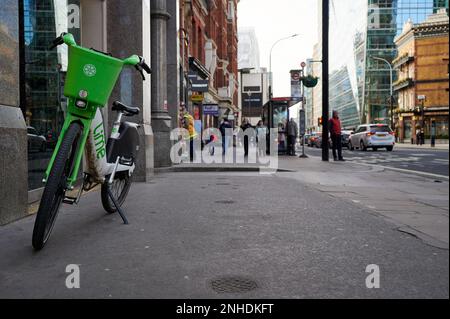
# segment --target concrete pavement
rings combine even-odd
[[[372,151],[365,152],[359,150],[351,151],[344,149],[343,152],[345,158],[349,161],[361,164],[377,165],[382,167],[395,169],[402,172],[406,172],[410,171],[415,174],[421,173],[423,176],[432,177],[441,177],[445,176],[448,180],[449,172],[449,152],[445,150],[429,149],[395,148],[393,152],[388,152],[384,150]],[[321,149],[311,148],[307,148],[307,154],[316,157],[320,160],[321,154]]]
[[[448,196],[448,183],[438,184],[431,180],[368,168],[350,163],[324,163],[310,159],[284,158],[279,163],[285,172],[264,176],[254,172],[183,172],[158,174],[152,184],[134,184],[125,206],[131,225],[123,226],[118,216],[107,216],[102,209],[98,192],[88,193],[82,200],[79,207],[64,206],[47,248],[39,254],[31,250],[31,235],[34,216],[0,228],[0,298],[221,298],[449,298],[449,250],[442,249],[448,241]],[[81,288],[69,290],[65,285],[67,264],[79,264],[81,272]],[[381,289],[366,289],[366,267],[371,264],[380,265]],[[227,288],[230,282],[245,282],[250,291],[218,292],[217,281]],[[428,235],[418,239],[413,231]]]
[[[416,149],[428,149],[445,150],[449,150],[449,145],[448,143],[444,144],[436,144],[435,147],[431,147],[431,144],[429,143],[423,145],[419,145],[408,143],[397,143],[396,146],[397,148]]]
[[[326,193],[333,198],[340,198],[360,207],[368,212],[375,212],[383,216],[398,226],[398,229],[417,237],[429,244],[445,249],[449,249],[449,180],[438,180],[417,175],[394,171],[374,165],[362,165],[348,162],[344,163],[336,162],[325,163],[316,158],[311,158],[304,160],[299,160],[295,158],[284,158],[280,163],[280,167],[294,171],[289,173],[279,173],[279,175],[295,179],[317,190]]]

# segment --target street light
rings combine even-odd
[[[273,95],[272,92],[273,81],[272,68],[272,53],[275,46],[279,43],[285,40],[286,40],[300,36],[300,34],[293,34],[293,35],[286,37],[284,37],[276,41],[272,46],[270,52],[269,61],[269,65],[270,83],[270,89],[269,94],[271,100]]]
[[[384,62],[385,63],[389,66],[390,72],[390,109],[391,127],[394,131],[394,125],[393,104],[394,100],[393,91],[393,68],[390,62],[383,58],[377,57],[371,57],[372,59]]]

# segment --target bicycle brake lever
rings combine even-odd
[[[63,32],[60,36],[53,40],[52,44],[48,49],[48,50],[52,50],[58,46],[64,43],[64,39],[63,37],[66,33]]]
[[[137,71],[138,70],[142,77],[143,81],[146,81],[145,75],[144,74],[143,69],[140,65],[136,65],[135,67]]]

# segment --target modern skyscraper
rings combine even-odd
[[[341,110],[343,122],[347,125],[356,126],[361,123],[390,123],[390,109],[389,105],[390,89],[390,70],[388,64],[382,61],[373,59],[375,57],[384,59],[391,63],[398,52],[393,40],[402,32],[404,24],[410,20],[416,23],[422,22],[431,14],[441,7],[448,7],[448,0],[341,0],[332,2],[330,12],[330,69],[331,81],[338,81],[350,86],[350,91],[341,91],[341,86],[336,83],[330,82],[330,96],[335,98],[331,104],[332,108]],[[344,93],[347,98],[337,98]],[[353,101],[347,100],[353,96]],[[394,71],[394,81],[396,80]]]
[[[260,69],[260,56],[259,45],[255,30],[253,27],[239,27],[238,30],[238,68],[241,69],[249,68]]]

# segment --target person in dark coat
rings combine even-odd
[[[248,157],[249,153],[249,137],[248,135],[244,135],[244,149],[245,157]],[[252,127],[248,120],[244,118],[241,127],[241,128],[244,134],[247,129],[252,128]]]
[[[296,154],[296,142],[298,135],[298,126],[294,119],[291,119],[288,123],[287,129],[288,137],[288,155],[293,156],[297,155]]]
[[[228,142],[228,140],[226,134],[227,130],[232,129],[232,127],[230,123],[226,117],[223,121],[219,128],[220,131],[222,136],[222,155],[225,156],[226,154],[227,148],[229,147]]]
[[[337,111],[333,111],[333,116],[329,121],[328,126],[329,124],[329,131],[331,136],[332,144],[332,148],[333,156],[335,161],[345,161],[342,154],[342,136],[341,123],[338,112]],[[327,138],[324,135],[323,138]]]

